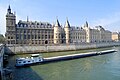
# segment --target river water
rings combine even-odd
[[[10,60],[9,67],[13,69],[13,79],[16,80],[120,80],[120,47],[115,47],[116,50],[118,50],[118,52],[102,55],[90,57],[83,58],[77,59],[72,60],[64,61],[57,62],[44,64],[40,65],[36,65],[28,67],[20,68],[15,68],[14,65],[15,58],[19,56],[30,56],[28,55],[16,55],[10,58]],[[60,55],[76,53],[85,52],[97,51],[102,50],[109,49],[113,49],[112,47],[110,48],[103,48],[99,49],[83,50],[78,51],[60,52],[49,53],[41,54],[45,57],[55,56]]]

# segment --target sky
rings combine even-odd
[[[19,20],[27,20],[27,16],[29,17],[29,21],[35,21],[48,22],[52,24],[56,22],[56,16],[58,20],[59,20],[60,24],[64,26],[67,17],[69,21],[71,26],[79,26],[81,27],[86,21],[90,24],[88,25],[93,28],[94,27],[98,25],[100,25],[104,27],[104,28],[113,32],[116,31],[120,31],[120,0],[0,0],[0,32],[1,34],[5,34],[6,28],[6,23],[5,16],[7,12],[8,7],[10,4],[13,14],[15,11],[16,15],[16,19],[17,23]]]

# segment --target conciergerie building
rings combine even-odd
[[[6,44],[10,44],[27,45],[41,45],[50,44],[65,44],[86,43],[90,43],[111,42],[112,40],[112,33],[110,31],[106,30],[101,26],[95,26],[95,28],[94,29],[90,28],[87,21],[86,22],[84,25],[85,26],[79,27],[75,26],[71,26],[67,18],[64,26],[59,23],[58,19],[57,19],[55,24],[51,24],[47,22],[35,21],[29,21],[28,19],[25,21],[19,20],[18,24],[17,22],[16,24],[16,15],[13,13],[12,12],[10,6],[9,6],[7,10],[6,19],[6,35],[5,33],[6,39]]]

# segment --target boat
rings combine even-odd
[[[43,58],[44,57],[40,56],[40,54],[33,54],[29,57],[22,58],[18,58],[17,57],[16,62],[15,66],[17,67],[20,67],[29,65],[43,62]]]
[[[30,56],[32,57],[21,58],[17,58],[16,61],[15,67],[16,65],[16,67],[20,67],[28,65],[36,64],[37,63],[42,63],[40,64],[45,63],[52,62],[56,61],[67,60],[81,58],[93,56],[102,55],[114,52],[118,51],[113,49],[112,50],[108,50],[96,52],[92,52],[84,53],[74,54],[59,56],[44,58],[43,58],[39,55],[41,54],[34,54]]]

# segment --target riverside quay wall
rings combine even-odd
[[[24,53],[31,53],[42,52],[46,52],[59,51],[74,50],[87,49],[94,48],[109,47],[116,46],[120,46],[120,42],[103,42],[101,43],[87,43],[75,44],[71,44],[65,45],[67,44],[53,45],[43,45],[45,46],[41,45],[37,45],[33,46],[27,45],[10,45],[8,46],[7,44],[5,49],[6,53],[7,53],[11,54]]]

